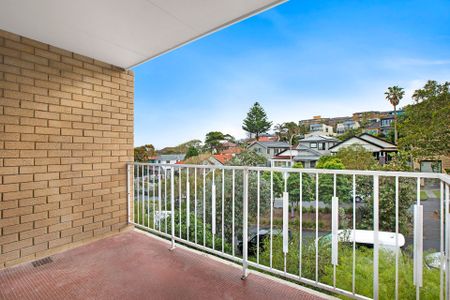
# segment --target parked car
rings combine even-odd
[[[256,229],[254,233],[249,233],[248,244],[248,256],[252,256],[256,255],[257,245],[257,234]],[[270,239],[270,228],[260,228],[259,231],[259,251],[262,252],[265,248],[265,244],[267,239]],[[273,229],[272,232],[273,237],[278,236],[282,236],[282,230],[280,229]],[[238,241],[237,246],[239,252],[242,253],[243,251],[243,243],[242,241]],[[292,233],[289,229],[288,233],[290,241],[292,238]]]
[[[350,230],[338,230],[338,241],[345,243],[353,243],[354,240],[357,246],[362,246],[372,248],[374,244],[374,231],[370,230],[354,230],[356,231]],[[398,248],[396,248],[396,233],[392,232],[380,231],[378,233],[379,248],[385,250],[395,252],[397,251],[405,245],[405,240],[404,236],[400,232],[398,235]],[[331,245],[332,238],[332,234],[330,233],[319,238],[318,241],[321,246]]]

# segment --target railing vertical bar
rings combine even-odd
[[[203,245],[205,248],[206,244],[206,168],[203,168]]]
[[[145,226],[145,197],[144,190],[145,192],[144,171],[144,165],[142,165],[141,167],[142,175],[141,173],[142,191],[142,208],[141,212],[142,216],[141,221],[143,226]]]
[[[167,168],[164,168],[164,215],[162,216],[160,216],[164,218],[165,230],[166,235],[167,233],[167,213],[168,215],[167,206],[167,172]]]
[[[222,169],[222,187],[221,194],[222,198],[221,211],[221,229],[222,247],[222,253],[224,253],[224,237],[225,239],[224,232],[224,214],[225,196],[224,197],[225,189],[225,169]]]
[[[216,195],[215,176],[215,169],[213,169],[212,172],[212,177],[211,196],[211,221],[212,241],[212,249],[216,250],[215,249],[215,244],[216,224]]]
[[[398,239],[399,235],[399,186],[399,177],[395,175],[395,238],[396,248],[395,255],[395,299],[398,300],[398,283],[399,285],[398,278],[399,272],[398,268],[399,258],[399,243]]]
[[[444,234],[444,213],[445,215],[444,206],[444,185],[443,181],[440,181],[440,198],[439,196],[440,204],[440,257],[440,265],[439,263],[440,271],[440,300],[444,300],[444,270],[443,266],[445,261],[444,258],[444,243],[445,239]]]
[[[158,167],[158,230],[161,231],[161,220],[162,202],[162,180],[161,171],[161,167]],[[156,216],[155,217],[156,219]]]
[[[190,239],[190,182],[189,169],[187,166],[186,171],[186,231],[187,241],[191,240]]]
[[[235,169],[233,169],[232,172],[232,255],[234,258],[235,254]]]
[[[416,204],[414,207],[414,283],[416,287],[416,299],[420,299],[420,289],[422,286],[423,259],[423,212],[422,207],[420,203],[420,194],[421,190],[420,185],[420,177],[417,177],[416,185],[417,183],[416,192],[417,192],[416,199]]]
[[[197,243],[197,175],[198,171],[196,167],[194,169],[194,239],[196,245]]]
[[[259,251],[260,243],[259,239],[260,231],[260,172],[258,169],[257,174],[257,218],[257,223],[256,236],[257,242],[256,255],[256,259],[258,265],[259,263]]]
[[[127,212],[128,216],[127,221],[128,219],[128,225],[131,221],[131,210],[130,212],[131,206],[131,186],[130,188],[131,180],[131,165],[129,164],[127,164]],[[134,205],[133,206],[134,208]]]
[[[242,252],[243,258],[243,272],[242,279],[246,278],[248,274],[248,178],[249,174],[247,169],[244,169],[243,172],[243,239],[242,237],[243,245],[243,254]]]
[[[352,185],[353,205],[353,213],[352,220],[353,218],[353,223],[352,242],[353,240],[352,247],[352,294],[355,295],[355,285],[356,277],[355,279],[356,267],[356,176],[357,175],[353,174],[352,179]]]
[[[284,182],[283,203],[283,226],[282,230],[283,246],[284,270],[283,268],[285,275],[287,272],[287,255],[288,251],[289,235],[288,233],[289,229],[289,195],[287,191],[287,179],[288,175],[287,172],[284,172]]]
[[[179,237],[182,238],[181,228],[182,226],[182,171],[181,166],[179,169],[178,167],[179,177],[179,192],[178,190],[179,195],[178,200],[179,198]]]
[[[302,225],[303,219],[302,221],[303,207],[303,183],[302,185],[303,179],[303,173],[299,173],[299,278],[302,278],[302,249],[303,243],[302,238],[303,240],[302,229]]]
[[[156,182],[155,167],[156,166],[153,166],[152,171],[152,185],[153,187],[152,192],[153,198],[152,205],[153,211],[152,209],[153,222],[152,220],[153,225],[153,229],[155,229],[155,211],[156,187],[155,180]],[[158,185],[159,187],[159,184]]]
[[[273,171],[270,171],[270,252],[269,254],[270,266],[271,270],[273,266],[273,207],[274,203],[273,184]]]
[[[315,281],[317,285],[319,279],[318,278],[318,232],[319,212],[319,175],[317,172],[315,175],[315,227]]]
[[[135,181],[136,187],[136,210],[136,221],[139,225],[140,215],[140,189],[139,184],[140,186],[139,173],[139,165],[135,165],[136,173],[136,183]]]
[[[171,167],[171,187],[170,185],[171,191],[171,249],[173,250],[175,247],[175,180],[174,167]]]
[[[150,168],[148,164],[147,167],[147,227],[150,228]]]
[[[374,231],[374,247],[373,277],[373,299],[377,300],[379,296],[378,294],[379,288],[379,268],[378,270],[379,262],[379,205],[379,176],[374,174],[373,179],[373,185],[374,201],[373,205]]]
[[[445,257],[446,261],[445,266],[446,288],[446,296],[448,300],[450,297],[450,214],[449,209],[450,211],[449,204],[450,200],[449,193],[449,184],[445,183],[445,206],[446,226],[445,243],[446,241]]]
[[[337,175],[333,173],[333,188],[332,211],[332,253],[333,275],[333,287],[336,288],[336,268],[338,257],[337,253],[338,251],[337,247],[338,241],[338,201],[336,197],[337,193],[337,186],[336,188],[337,182]]]

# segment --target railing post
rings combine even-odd
[[[174,250],[175,248],[175,197],[174,178],[175,180],[174,171],[174,167],[171,167],[171,246],[170,250]]]
[[[244,169],[243,172],[243,236],[242,240],[243,246],[243,274],[241,278],[241,279],[245,279],[248,275],[248,169]]]
[[[127,206],[128,220],[128,224],[130,224],[131,220],[131,190],[130,186],[131,182],[131,174],[130,176],[131,171],[131,167],[130,163],[127,163]]]
[[[373,299],[378,300],[379,296],[379,260],[378,262],[379,256],[379,175],[374,175],[373,180],[373,217],[374,247],[373,278]]]

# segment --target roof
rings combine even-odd
[[[211,33],[259,13],[281,3],[286,0],[192,0],[188,1],[182,0],[76,0],[15,0],[13,1],[0,1],[0,28],[4,30],[83,55],[123,68],[130,68]]]
[[[335,145],[328,149],[334,152],[341,147],[346,144],[351,145],[350,141],[355,140],[353,144],[362,144],[366,143],[379,148],[380,150],[387,151],[397,151],[397,146],[380,138],[379,138],[367,133],[363,133],[362,135],[356,136],[351,137]]]
[[[184,160],[185,156],[185,154],[163,154],[155,157],[154,159],[159,160],[168,161],[175,160],[179,161]]]
[[[299,143],[306,142],[326,142],[330,141],[334,142],[338,142],[340,141],[336,138],[328,136],[322,135],[310,135],[312,136],[304,137],[306,138],[300,140]]]
[[[224,164],[226,163],[233,158],[233,155],[231,154],[216,154],[211,157],[218,161],[222,164]]]
[[[285,142],[277,141],[256,141],[249,146],[250,147],[251,147],[256,144],[258,144],[263,147],[266,148],[288,148],[290,147],[289,143]]]
[[[304,146],[300,146],[299,148],[291,150],[285,150],[279,153],[272,158],[275,159],[290,159],[292,153],[292,157],[295,161],[304,160],[318,160],[322,155],[321,153],[313,149]]]
[[[240,147],[236,147],[238,146],[234,147],[231,147],[227,149],[224,149],[222,152],[221,150],[221,154],[238,154],[242,152],[244,150]]]

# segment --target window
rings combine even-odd
[[[270,149],[268,147],[267,151],[267,154],[270,154]]]
[[[317,148],[317,143],[310,143],[310,148]]]
[[[321,150],[325,150],[326,146],[325,143],[319,143],[318,146],[319,146],[318,149]]]

